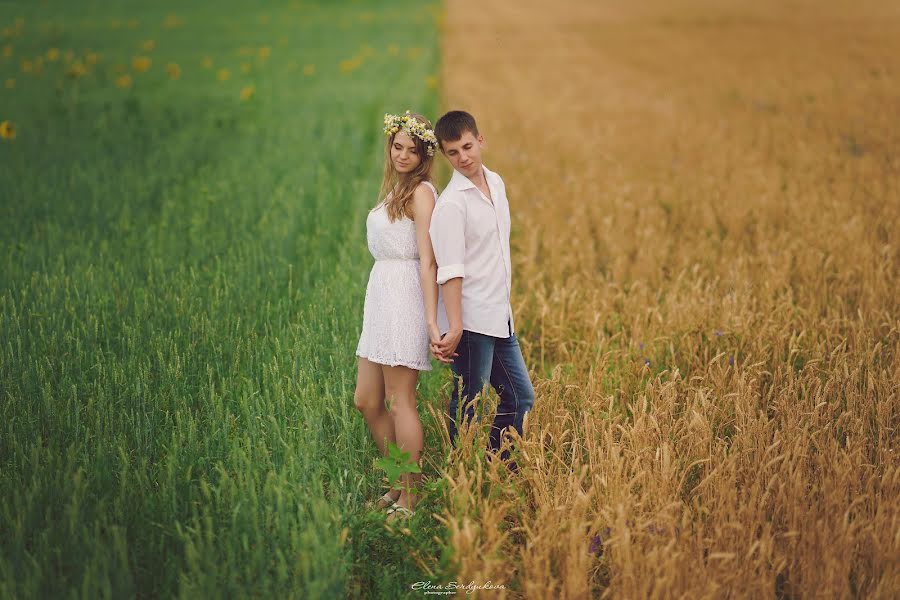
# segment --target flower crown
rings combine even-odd
[[[392,135],[401,130],[411,137],[416,136],[425,143],[428,156],[434,156],[438,144],[437,139],[432,129],[428,129],[425,125],[413,116],[408,109],[403,115],[384,114],[384,132],[386,136]]]

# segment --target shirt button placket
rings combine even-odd
[[[507,303],[509,304],[511,300],[511,291],[509,286],[510,276],[510,266],[507,262],[505,252],[503,251],[502,228],[499,222],[499,215],[496,206],[496,201],[497,195],[493,194],[495,201],[491,203],[492,205],[497,235],[498,247],[506,273],[505,287],[507,291]],[[507,318],[507,327],[510,336],[512,335],[511,328],[510,317]]]

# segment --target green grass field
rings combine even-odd
[[[389,530],[357,506],[378,494],[377,451],[353,402],[356,345],[371,258],[366,247],[364,218],[380,185],[382,113],[411,109],[435,116],[439,2],[170,2],[72,3],[55,1],[4,5],[0,11],[0,120],[15,126],[15,139],[0,139],[0,411],[0,596],[17,598],[106,597],[401,597],[432,568],[438,578],[449,560],[437,524],[425,520],[415,533]],[[446,368],[422,377],[421,401],[437,401]],[[427,448],[436,446],[436,427],[424,410]]]

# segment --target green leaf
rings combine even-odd
[[[421,467],[415,462],[410,460],[411,452],[403,452],[394,442],[389,442],[387,456],[379,458],[375,463],[375,467],[384,471],[391,485],[392,485],[405,473],[421,473]]]

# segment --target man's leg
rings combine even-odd
[[[524,435],[523,426],[524,415],[532,408],[535,396],[534,391],[516,336],[512,334],[508,339],[496,338],[493,356],[490,382],[501,398],[491,432],[491,448],[495,450],[500,448],[503,432],[512,427],[522,436]],[[508,460],[508,453],[504,453],[500,458]]]
[[[460,392],[462,386],[463,404],[460,417],[465,422],[471,421],[475,414],[475,397],[488,383],[490,379],[495,337],[464,330],[456,351],[457,355],[451,365],[451,369],[454,375],[454,384],[449,409],[448,429],[452,445],[455,447],[458,433],[457,412],[459,406]],[[460,378],[462,383],[460,387]]]

